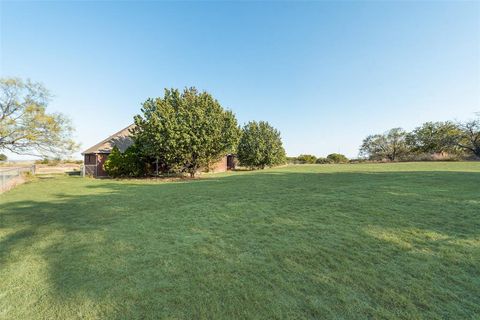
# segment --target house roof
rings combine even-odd
[[[133,140],[131,137],[130,129],[134,129],[135,125],[136,124],[132,124],[127,127],[121,130],[95,145],[82,152],[82,154],[97,153],[110,153],[115,145],[121,152],[124,152],[127,148],[133,144]]]

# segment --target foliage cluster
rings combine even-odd
[[[332,153],[327,156],[327,159],[331,160],[334,163],[346,163],[349,161],[347,157],[345,155],[337,153]]]
[[[118,177],[137,177],[144,176],[147,172],[147,163],[143,161],[137,145],[134,144],[126,149],[123,153],[115,146],[104,164],[105,171],[109,176],[117,178]]]
[[[240,165],[254,169],[261,168],[270,167],[278,165],[285,164],[286,160],[286,156],[281,139],[279,131],[271,126],[268,122],[262,121],[259,122],[251,121],[244,126],[238,147],[237,154]]]
[[[390,161],[409,160],[457,160],[467,156],[472,155],[480,158],[480,117],[463,123],[455,123],[451,121],[441,122],[427,122],[409,132],[399,128],[394,128],[382,134],[376,134],[368,136],[364,139],[360,148],[360,155],[369,159],[379,161],[386,160]]]
[[[69,155],[78,148],[72,139],[72,135],[74,130],[69,119],[64,115],[60,113],[49,113],[46,111],[51,96],[48,90],[41,84],[29,80],[25,81],[17,78],[2,78],[0,81],[0,150],[7,150],[17,154],[30,155],[44,157],[63,157]]]
[[[134,143],[123,155],[118,149],[111,153],[104,167],[108,175],[116,177],[125,177],[140,176],[152,173],[189,173],[192,178],[200,170],[207,170],[227,154],[237,154],[241,165],[252,168],[261,168],[278,165],[285,162],[285,154],[280,137],[280,132],[265,122],[250,122],[241,129],[232,111],[226,110],[208,92],[200,92],[193,88],[187,88],[182,91],[175,89],[166,89],[163,98],[148,99],[142,104],[141,114],[134,116],[135,126],[131,131]]]
[[[297,163],[304,164],[312,164],[316,163],[317,157],[313,155],[307,154],[301,154],[296,158],[297,162]]]
[[[337,153],[333,153],[331,154],[330,154],[326,157],[318,157],[318,158],[314,155],[304,154],[300,155],[297,157],[289,157],[288,159],[290,164],[331,164],[336,163],[334,164],[343,163],[347,163],[350,161],[349,160],[345,155]]]

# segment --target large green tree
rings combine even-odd
[[[448,122],[427,122],[406,135],[406,141],[411,151],[417,153],[429,153],[429,154],[446,152],[453,153],[459,152],[458,137],[460,133],[460,129],[455,123],[447,121]]]
[[[400,128],[394,128],[382,134],[377,134],[369,136],[363,140],[360,150],[360,154],[367,157],[372,160],[380,160],[387,159],[391,161],[397,160],[408,153],[408,147],[406,143],[406,132]]]
[[[73,128],[69,119],[61,113],[47,113],[47,107],[50,99],[50,95],[47,89],[41,84],[16,78],[2,78],[0,81],[0,151],[7,150],[16,154],[40,156],[41,157],[58,157],[71,154],[77,147],[72,138]]]
[[[261,121],[260,122],[252,121],[244,126],[238,148],[237,155],[241,165],[252,168],[264,168],[268,166],[272,166],[284,164],[286,160],[286,156],[281,139],[280,132],[274,128],[267,122]]]
[[[224,109],[216,99],[206,92],[200,92],[193,88],[187,88],[182,91],[175,89],[166,89],[163,97],[146,100],[143,104],[140,115],[135,116],[135,122],[136,126],[133,132],[134,141],[141,149],[142,155],[158,160],[164,170],[177,172],[186,171],[193,177],[200,168],[208,168],[228,153],[233,152],[238,142],[240,131],[234,113]]]

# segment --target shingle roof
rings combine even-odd
[[[115,145],[123,153],[127,148],[133,144],[133,141],[131,137],[130,129],[134,128],[136,124],[132,124],[107,138],[99,143],[93,146],[82,152],[82,154],[97,153],[110,153]]]

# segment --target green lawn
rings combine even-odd
[[[474,163],[420,163],[294,166],[255,172],[242,172],[213,175],[195,181],[173,182],[97,180],[74,177],[40,178],[0,196],[0,319],[198,319],[317,319],[321,318],[336,319],[478,319],[480,315],[480,162]]]

